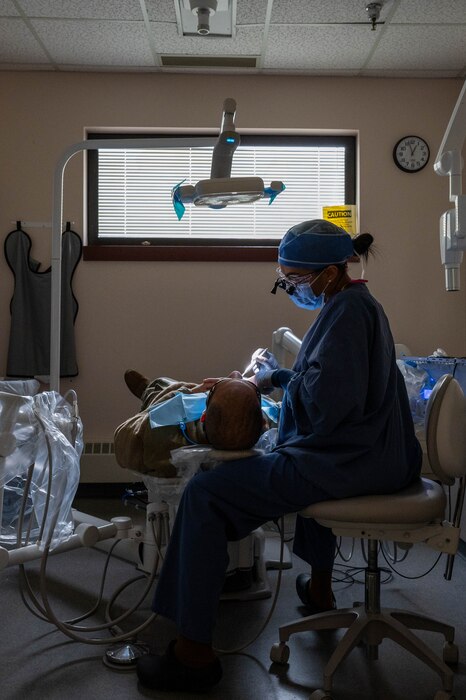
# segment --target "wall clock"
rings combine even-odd
[[[394,162],[402,171],[411,173],[420,171],[426,166],[429,160],[430,152],[427,142],[422,137],[411,135],[401,138],[395,145],[393,151]]]

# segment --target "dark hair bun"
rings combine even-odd
[[[367,258],[369,251],[374,239],[372,235],[368,233],[362,233],[357,235],[353,239],[353,247],[356,254]]]

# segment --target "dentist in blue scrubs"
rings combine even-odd
[[[277,386],[284,390],[277,445],[271,453],[223,463],[211,471],[198,473],[189,482],[182,497],[154,597],[153,610],[177,623],[178,635],[162,656],[148,655],[138,661],[138,677],[143,686],[164,690],[201,692],[219,683],[223,671],[211,645],[218,604],[228,563],[227,542],[242,539],[258,527],[285,514],[298,511],[315,502],[367,494],[387,494],[406,487],[420,475],[421,449],[415,435],[404,382],[396,364],[394,344],[387,317],[363,280],[351,280],[346,264],[356,256],[368,257],[373,238],[368,233],[352,238],[345,230],[320,218],[293,226],[279,243],[278,276],[273,292],[281,288],[298,307],[321,310],[305,336],[292,370],[276,368],[265,362],[254,379],[261,392]],[[296,583],[298,596],[310,614],[336,607],[331,585],[336,541],[332,531],[298,515],[293,552],[310,565],[310,574],[299,574]]]

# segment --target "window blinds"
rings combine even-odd
[[[262,178],[266,187],[274,180],[283,180],[287,189],[270,205],[265,198],[254,204],[237,205],[218,210],[188,205],[183,217],[179,222],[172,206],[171,189],[183,181],[187,184],[195,184],[198,180],[210,178],[212,148],[198,147],[174,149],[100,149],[98,153],[98,238],[104,242],[106,238],[118,238],[127,242],[133,239],[174,239],[178,240],[241,239],[256,241],[263,239],[280,239],[285,229],[303,220],[322,217],[322,206],[345,205],[345,146],[246,146],[242,146],[235,152],[231,176],[257,176]]]

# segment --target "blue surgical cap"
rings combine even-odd
[[[278,263],[288,267],[296,267],[313,270],[320,269],[332,264],[344,264],[354,253],[352,238],[344,229],[328,221],[321,219],[316,219],[303,222],[292,227],[285,235],[281,241],[279,246]]]

